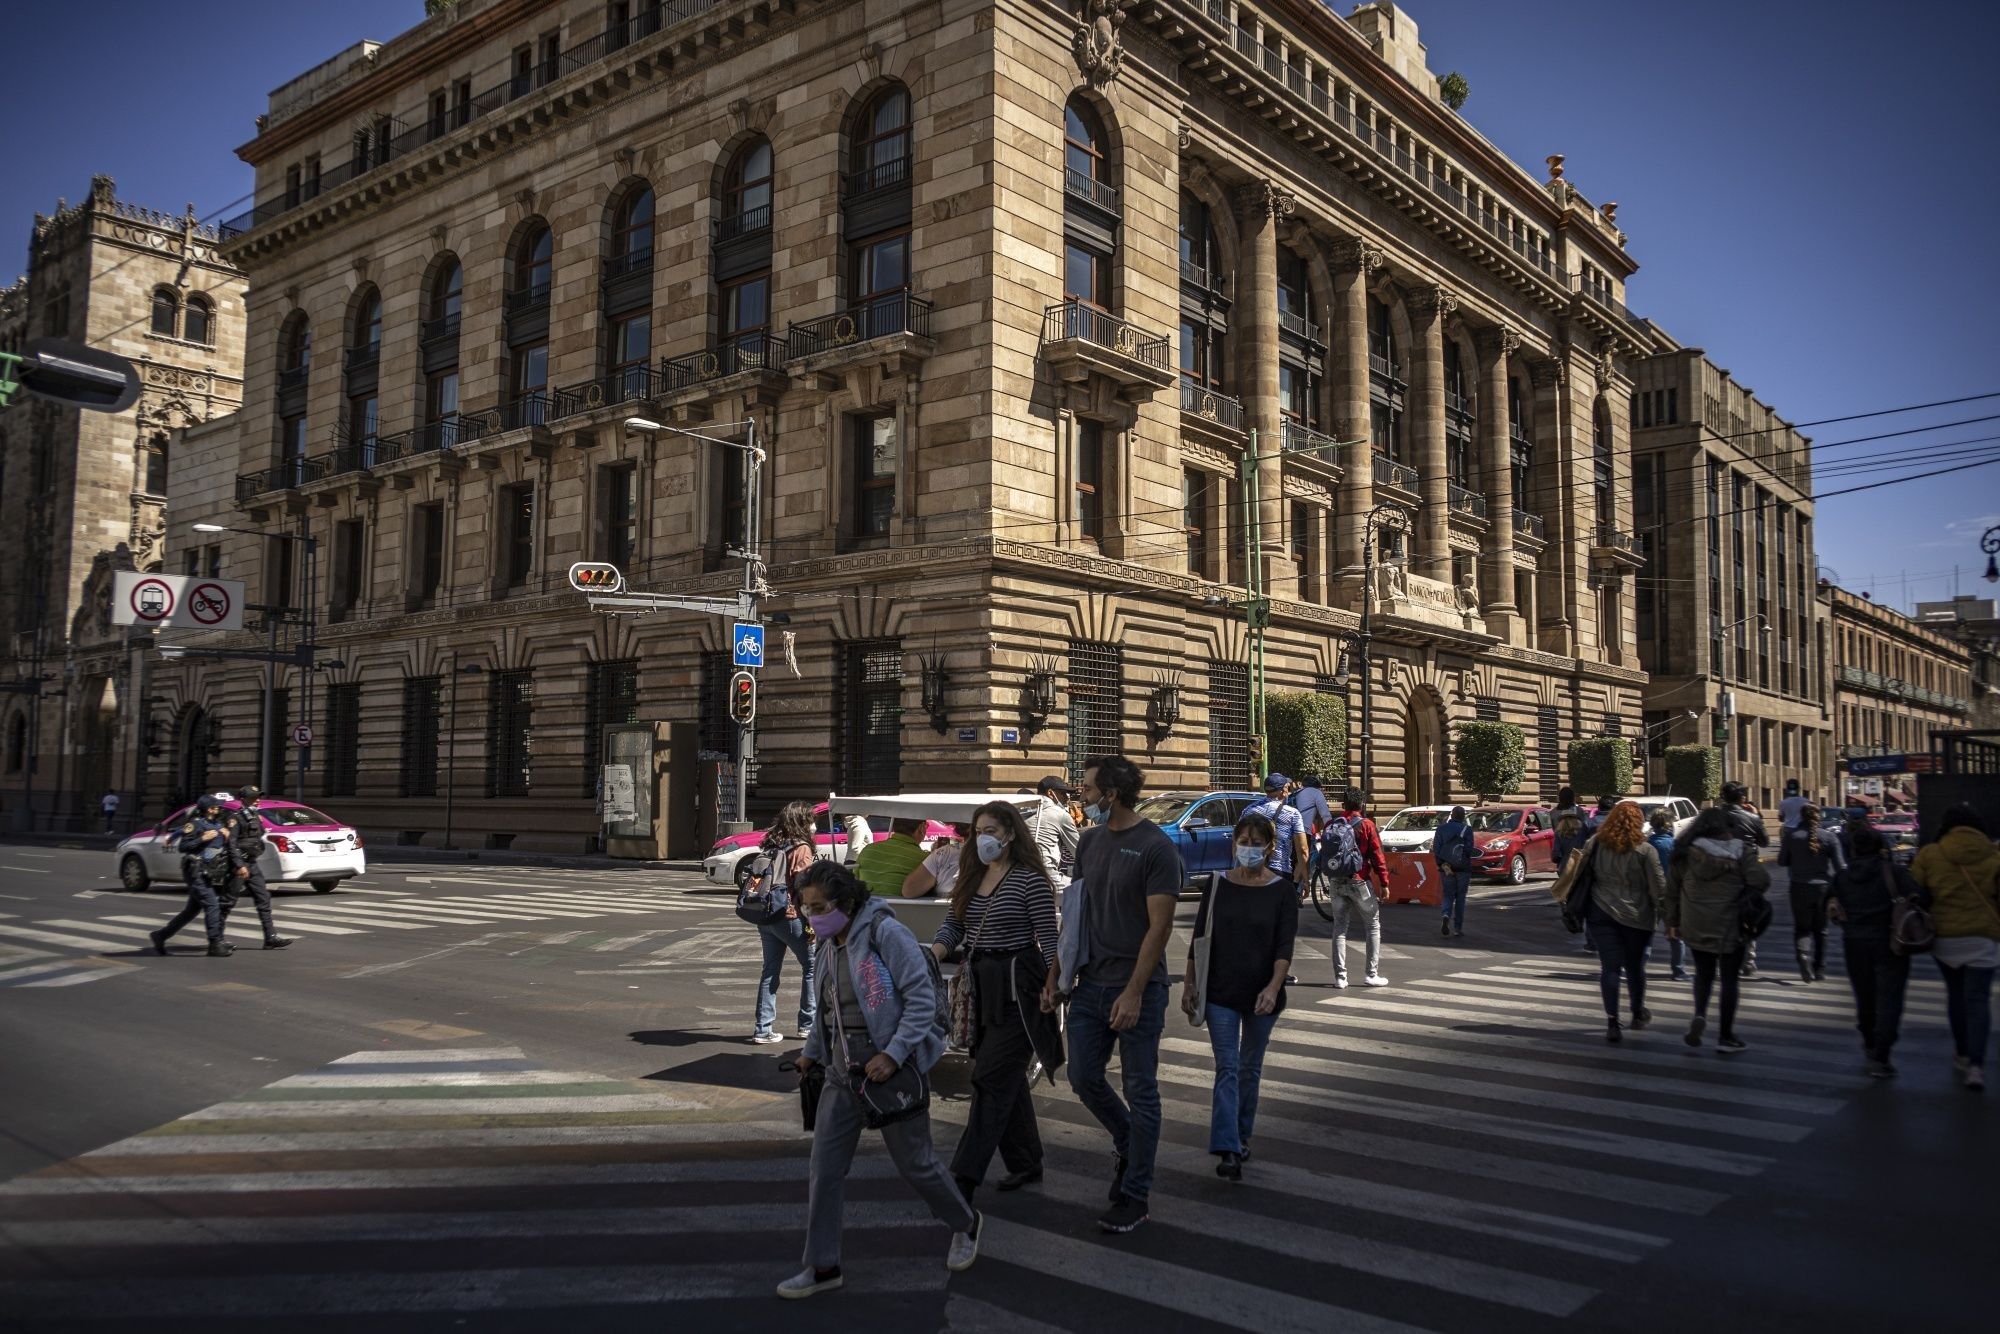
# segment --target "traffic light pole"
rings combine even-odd
[[[759,599],[763,588],[761,548],[761,478],[763,453],[758,445],[756,420],[752,417],[747,421],[745,484],[745,543],[742,602],[746,621],[762,627]],[[751,827],[748,814],[748,775],[755,751],[754,718],[738,723],[735,807],[736,822],[746,831]]]

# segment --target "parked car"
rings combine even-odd
[[[1672,796],[1640,796],[1631,798],[1641,809],[1642,813],[1649,821],[1654,810],[1663,807],[1668,810],[1673,820],[1673,833],[1677,837],[1692,823],[1698,813],[1695,803],[1687,798]]]
[[[260,799],[258,810],[269,830],[267,846],[258,861],[268,884],[307,882],[318,893],[331,892],[341,880],[366,874],[364,839],[358,831],[311,807],[277,798]],[[176,889],[183,885],[179,851],[166,845],[167,836],[178,832],[192,808],[183,806],[152,827],[139,829],[114,849],[119,878],[127,890],[144,891],[156,880]],[[240,809],[241,803],[227,793],[219,794],[226,810]]]
[[[1530,872],[1553,871],[1554,826],[1552,809],[1532,803],[1511,803],[1478,807],[1468,812],[1468,821],[1474,833],[1476,851],[1470,868],[1477,874],[1522,885]]]
[[[1914,857],[1918,844],[1918,825],[1915,815],[1909,811],[1900,810],[1870,815],[1867,821],[1883,838],[1896,863],[1907,865]]]
[[[1436,829],[1445,821],[1453,807],[1449,805],[1406,806],[1379,827],[1379,832],[1386,851],[1429,853]]]
[[[1231,845],[1234,826],[1243,813],[1264,799],[1256,793],[1237,791],[1169,791],[1143,800],[1136,810],[1139,815],[1156,823],[1178,846],[1190,885],[1196,877],[1226,870],[1233,864]]]
[[[740,889],[750,860],[760,849],[765,832],[762,828],[724,836],[716,841],[703,864],[704,873],[709,882]],[[819,802],[814,807],[816,852],[820,856],[845,863],[848,839],[843,823],[829,821],[827,802]],[[922,842],[927,849],[937,838],[954,836],[949,826],[931,820]],[[889,824],[885,821],[871,823],[872,841],[879,841],[889,836]]]

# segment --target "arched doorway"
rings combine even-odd
[[[1444,714],[1442,702],[1428,689],[1420,688],[1413,692],[1406,713],[1404,731],[1404,766],[1406,805],[1442,804],[1450,800],[1450,788],[1445,747]]]
[[[172,795],[176,804],[190,801],[208,789],[210,749],[213,739],[214,728],[207,712],[198,705],[190,705],[184,713],[176,737],[175,789]]]

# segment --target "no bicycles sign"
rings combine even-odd
[[[111,602],[112,624],[229,631],[243,629],[244,584],[240,581],[129,571],[115,573]]]

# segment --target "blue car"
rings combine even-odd
[[[1249,808],[1262,802],[1261,795],[1245,791],[1180,791],[1157,794],[1140,802],[1136,813],[1156,823],[1177,845],[1189,880],[1229,869],[1232,863],[1232,832],[1237,821]]]

